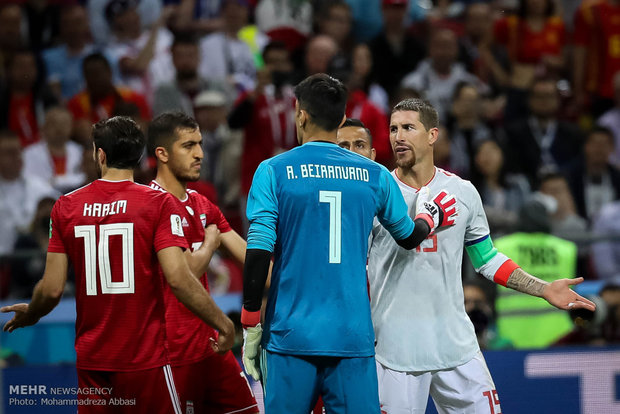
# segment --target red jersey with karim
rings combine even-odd
[[[166,327],[169,346],[171,366],[177,366],[195,362],[201,360],[214,353],[210,344],[210,338],[216,339],[217,335],[214,329],[195,315],[176,299],[170,288],[166,286],[165,291],[166,315]],[[184,200],[175,199],[180,206],[183,230],[188,244],[192,251],[198,250],[204,241],[205,227],[210,224],[216,224],[222,234],[231,231],[232,229],[219,208],[202,195],[193,190],[188,189]],[[208,292],[209,289],[206,273],[201,276],[200,281]],[[166,192],[154,179],[150,184],[152,188],[162,192]]]
[[[121,181],[96,180],[92,183],[59,198],[52,211],[48,252],[68,254],[75,270],[76,304],[77,313],[75,346],[77,355],[77,367],[84,370],[125,371],[144,370],[169,364],[166,346],[164,288],[167,284],[158,270],[157,251],[174,246],[187,248],[177,204],[172,196],[127,180]]]

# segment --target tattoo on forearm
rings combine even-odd
[[[516,268],[508,278],[506,286],[515,290],[538,297],[542,297],[543,291],[547,283],[542,280],[535,277],[522,270],[521,268]]]

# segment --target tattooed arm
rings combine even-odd
[[[584,278],[566,279],[559,279],[549,283],[535,277],[527,273],[520,268],[515,268],[506,282],[506,286],[513,289],[530,295],[544,298],[552,305],[560,309],[572,309],[583,308],[594,311],[595,307],[594,303],[576,293],[569,286],[578,284],[582,282]]]

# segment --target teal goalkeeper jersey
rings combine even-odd
[[[368,240],[375,215],[395,239],[404,239],[413,232],[414,223],[408,215],[408,209],[398,186],[386,168],[357,154],[327,142],[310,142],[262,162],[256,171],[248,198],[247,213],[250,224],[248,235],[248,248],[268,250],[274,253],[274,264],[262,342],[263,347],[272,352],[297,355],[318,355],[348,357],[374,356],[374,335],[371,321],[366,272]]]

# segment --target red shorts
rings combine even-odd
[[[141,413],[181,414],[181,409],[174,383],[170,366],[165,366],[146,370],[126,372],[100,371],[77,369],[79,391],[78,396],[78,413],[83,414],[126,413],[130,414]]]
[[[180,399],[183,413],[192,411],[186,409],[193,406],[195,414],[223,414],[227,413],[250,414],[259,413],[257,404],[249,384],[233,353],[230,351],[223,355],[214,354],[198,362],[172,368]]]

